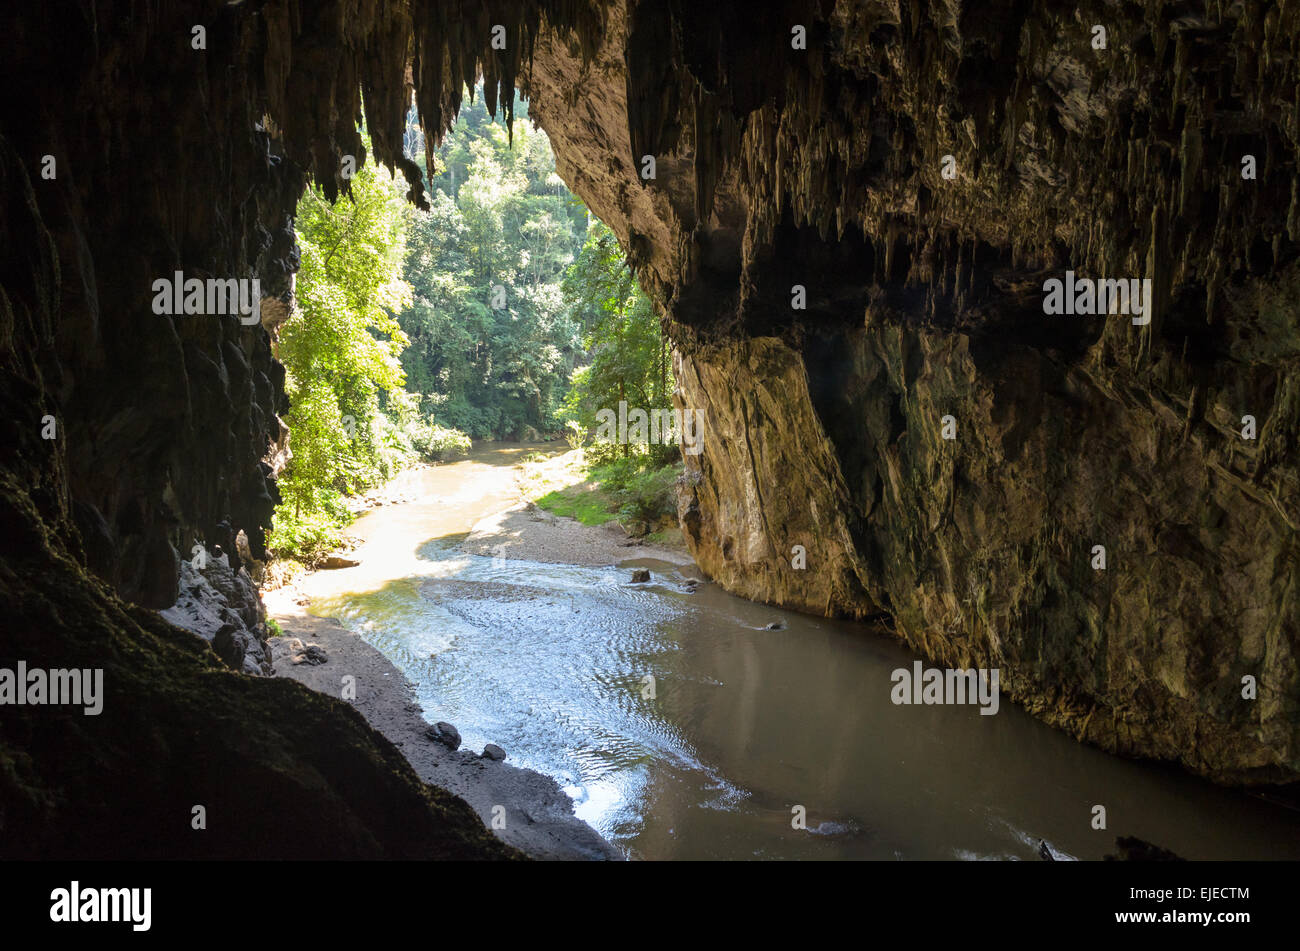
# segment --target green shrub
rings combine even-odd
[[[275,559],[292,558],[311,566],[343,543],[343,531],[353,516],[344,503],[342,496],[332,490],[316,487],[306,505],[296,506],[291,503],[283,504],[275,511],[273,528],[267,535],[268,553]]]
[[[682,468],[680,463],[657,467],[649,464],[649,456],[642,454],[589,468],[587,482],[551,492],[535,500],[538,506],[561,516],[576,518],[587,525],[600,525],[614,518],[635,533],[642,534],[653,530],[664,517],[676,515],[677,500],[676,487]]]
[[[660,468],[649,468],[623,476],[621,487],[615,493],[620,505],[620,519],[644,522],[648,528],[654,526],[662,517],[676,513],[676,485],[679,467],[670,465]]]
[[[582,449],[588,443],[588,434],[586,429],[577,419],[567,419],[564,424],[564,436],[571,449],[576,450]]]
[[[466,434],[471,438],[480,439],[493,435],[500,424],[501,414],[499,408],[480,408],[469,405],[463,398],[449,401],[437,409],[438,418],[449,426]]]
[[[443,427],[436,424],[428,426],[421,439],[416,441],[415,447],[425,460],[435,462],[442,462],[450,459],[467,455],[472,446],[471,438],[465,433],[457,429]]]
[[[597,482],[608,491],[614,493],[620,492],[626,487],[628,482],[642,467],[639,460],[633,458],[625,459],[617,458],[613,460],[592,465],[589,471],[591,479]]]

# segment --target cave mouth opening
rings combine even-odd
[[[275,561],[291,572],[319,564],[345,542],[344,528],[358,510],[352,501],[397,478],[409,487],[413,467],[456,460],[492,444],[531,446],[544,456],[566,447],[565,462],[528,471],[533,496],[569,512],[582,492],[602,488],[596,473],[615,461],[644,475],[676,464],[681,455],[665,433],[609,447],[602,436],[601,420],[625,404],[654,418],[671,413],[674,381],[670,343],[617,238],[560,179],[548,136],[530,117],[528,100],[517,89],[512,103],[489,103],[482,83],[466,91],[454,124],[436,144],[426,141],[415,107],[409,108],[401,145],[406,164],[388,171],[374,160],[347,169],[346,188],[330,201],[325,187],[309,183],[297,205],[293,231],[299,252],[293,297],[271,330],[272,352],[282,369],[286,398],[281,439],[263,461],[274,480],[275,509],[261,551],[235,542],[258,582],[283,580]],[[636,518],[633,529],[646,534],[666,520],[665,489],[659,485],[655,515]],[[620,518],[614,494],[625,492],[626,475],[620,470],[617,489],[601,489],[607,518]],[[408,173],[428,184],[422,208],[409,201],[417,190]],[[588,519],[602,512],[584,505]]]

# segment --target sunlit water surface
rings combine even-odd
[[[977,706],[895,706],[890,699],[892,670],[910,666],[917,657],[877,628],[798,615],[731,597],[710,584],[690,593],[681,570],[665,563],[637,561],[619,567],[591,568],[472,556],[458,552],[449,510],[464,520],[500,501],[491,486],[458,499],[448,487],[455,466],[426,475],[420,504],[376,511],[357,524],[371,547],[362,569],[316,575],[312,613],[337,617],[389,657],[413,683],[427,717],[454,722],[471,749],[493,741],[508,750],[509,762],[553,775],[575,799],[577,814],[634,858],[1037,859],[1041,839],[1064,857],[1100,859],[1121,835],[1139,836],[1189,858],[1300,858],[1300,814],[1196,780],[1174,769],[1120,759],[1077,743],[1004,702],[995,716],[981,716]],[[629,585],[631,564],[652,568],[651,584]],[[1105,805],[1107,830],[1093,830],[1093,805]],[[806,811],[806,829],[792,829],[795,806]]]

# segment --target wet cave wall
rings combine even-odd
[[[1109,750],[1168,759],[1227,783],[1291,780],[1300,767],[1296,597],[1300,332],[1297,328],[1297,4],[903,3],[484,2],[55,0],[24,6],[0,37],[0,378],[3,664],[105,668],[105,713],[8,709],[0,723],[0,839],[5,855],[82,854],[506,856],[460,800],[420,784],[398,753],[343,704],[252,673],[265,632],[255,603],[214,612],[242,638],[198,638],[155,613],[216,587],[238,603],[246,558],[259,556],[286,450],[282,377],[270,341],[292,305],[293,205],[310,178],[332,198],[346,191],[341,159],[364,154],[355,121],[364,116],[376,160],[408,172],[416,204],[424,190],[399,148],[410,94],[431,140],[453,120],[463,84],[485,73],[489,99],[518,84],[553,143],[562,177],[619,236],[676,345],[681,404],[706,411],[704,452],[688,459],[680,514],[696,560],[725,587],[749,597],[829,615],[882,618],[931,661],[1001,669],[1003,688],[1035,714]],[[1069,269],[1088,276],[1152,279],[1151,321],[1044,316],[1042,282]],[[152,281],[183,276],[259,279],[262,320],[154,314]],[[221,578],[197,579],[181,569],[195,543],[223,556]],[[224,821],[192,833],[191,806],[204,803]],[[1258,699],[1240,698],[1244,675],[1258,678]],[[1244,414],[1258,420],[1255,440],[1239,437]],[[1106,570],[1090,566],[1095,544],[1107,547]],[[491,48],[493,25],[505,25],[506,48]],[[806,569],[792,567],[792,546],[805,546]]]

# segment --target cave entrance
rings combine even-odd
[[[655,631],[657,612],[644,610],[644,598],[672,599],[649,582],[694,585],[677,521],[676,486],[682,470],[670,345],[614,234],[564,186],[546,135],[529,123],[527,101],[515,98],[512,130],[493,120],[479,90],[435,148],[408,113],[403,152],[429,183],[427,210],[407,202],[408,183],[370,162],[355,168],[349,194],[332,203],[312,188],[298,202],[296,226],[300,258],[294,306],[274,332],[273,352],[284,367],[289,445],[261,578],[275,672],[346,700],[401,747],[423,779],[456,789],[505,840],[526,849],[538,806],[513,792],[506,801],[478,779],[480,762],[511,755],[557,779],[592,780],[576,759],[600,731],[633,737],[641,728],[593,689],[613,661]],[[566,842],[556,857],[618,857],[612,847],[576,818],[546,840]],[[546,717],[518,717],[519,710],[555,710],[583,708],[589,731],[558,739]],[[573,657],[595,655],[602,661],[574,669]]]
[[[352,518],[377,502],[417,497],[424,467],[489,460],[514,466],[513,494],[520,500],[593,525],[619,521],[635,537],[676,531],[675,480],[681,466],[675,428],[649,425],[672,415],[673,372],[669,343],[614,234],[570,191],[558,174],[549,139],[530,119],[527,100],[515,92],[512,127],[490,114],[481,85],[466,96],[453,127],[435,148],[426,142],[413,108],[408,112],[402,150],[428,183],[428,209],[416,208],[405,199],[410,184],[371,161],[348,170],[351,194],[332,202],[309,186],[297,206],[296,229],[300,255],[293,308],[274,331],[273,351],[285,369],[289,450],[278,459],[279,500],[267,541],[272,582],[340,557]],[[470,466],[464,476],[485,482],[484,470]],[[611,417],[633,425],[601,426]]]

